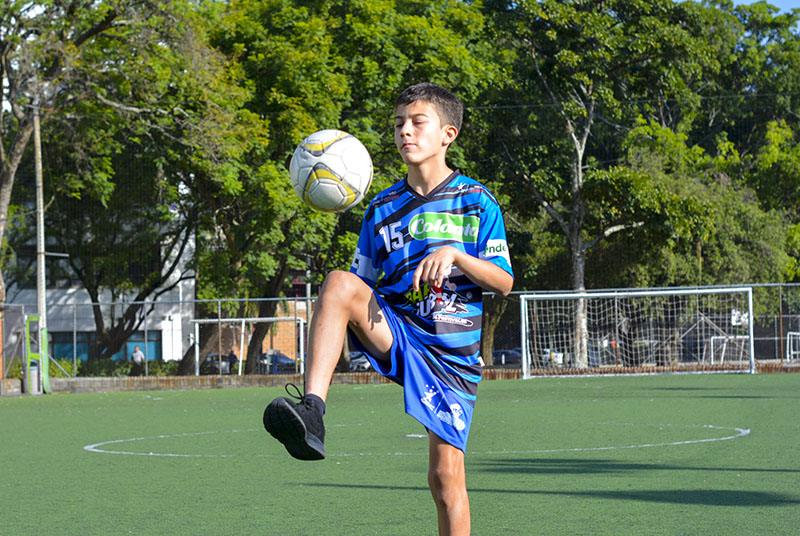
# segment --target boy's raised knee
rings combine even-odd
[[[362,316],[369,314],[368,305],[373,296],[373,291],[358,275],[349,272],[336,270],[331,272],[327,275],[320,291],[318,305],[324,309],[340,311],[343,318],[350,322],[360,322]]]
[[[328,273],[323,283],[320,293],[320,298],[335,298],[352,296],[357,287],[364,284],[358,276],[349,272],[339,270],[335,270]]]
[[[331,287],[337,288],[341,286],[350,286],[362,281],[359,277],[353,273],[341,270],[333,270],[326,275],[322,288]]]

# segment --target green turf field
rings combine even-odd
[[[44,396],[0,399],[0,535],[434,535],[436,514],[426,484],[427,442],[419,425],[403,413],[400,387],[385,385],[332,386],[326,418],[328,459],[320,462],[295,462],[260,427],[264,404],[284,391],[278,388]],[[800,526],[800,374],[768,374],[534,379],[482,383],[466,461],[474,535],[679,534],[799,534]]]

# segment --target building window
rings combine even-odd
[[[55,332],[49,332],[52,350],[52,354],[55,359],[71,359],[76,358],[81,361],[97,358],[96,336],[94,332]],[[137,331],[123,345],[122,349],[112,356],[112,360],[130,360],[137,345],[150,361],[162,359],[161,331],[148,331],[146,345],[144,331]]]

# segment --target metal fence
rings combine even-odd
[[[754,316],[753,328],[754,354],[757,362],[791,362],[800,363],[800,284],[754,284],[745,286],[753,288]],[[520,295],[530,293],[526,291],[516,291],[506,298],[508,303],[493,339],[494,353],[498,358],[504,353],[514,355],[522,346],[520,331]],[[633,289],[603,289],[608,292],[619,291],[627,291]],[[706,289],[722,289],[730,287],[700,287]],[[657,290],[655,289],[635,289],[639,290]]]
[[[200,362],[215,361],[219,363],[213,373],[239,372],[236,366],[221,367],[222,356],[234,355],[238,364],[247,356],[247,349],[258,325],[254,322],[242,322],[241,318],[272,317],[294,318],[296,322],[272,322],[260,328],[265,331],[259,353],[269,367],[260,366],[257,371],[278,371],[274,356],[281,354],[297,361],[306,357],[302,342],[307,339],[308,322],[313,314],[314,298],[293,298],[238,300],[198,300],[143,302],[85,303],[47,303],[47,322],[50,357],[59,361],[68,375],[76,375],[81,364],[101,358],[101,352],[114,361],[132,362],[137,345],[145,357],[140,373],[149,374],[154,362],[175,361],[195,354]],[[800,284],[752,284],[754,304],[754,343],[756,360],[786,362],[800,360]],[[0,352],[0,378],[8,376],[22,362],[24,349],[24,315],[37,313],[35,304],[7,304],[2,307],[2,348]],[[513,366],[513,356],[521,347],[519,295],[526,292],[517,291],[505,298],[506,306],[493,334],[494,364],[498,366]],[[119,325],[126,325],[131,334],[109,345]],[[206,323],[198,342],[194,326],[197,319],[218,320]],[[301,370],[298,361],[294,370]]]
[[[314,300],[277,298],[245,300],[210,300],[96,303],[47,303],[47,328],[50,357],[70,376],[76,375],[80,367],[92,362],[107,361],[134,363],[137,350],[144,356],[135,373],[149,375],[154,364],[185,359],[197,359],[195,370],[205,364],[203,372],[229,373],[239,369],[232,364],[246,359],[249,346],[259,324],[263,332],[263,342],[256,357],[263,357],[266,363],[273,364],[278,353],[295,359],[306,354],[303,348],[307,322],[312,312]],[[18,369],[24,358],[24,320],[27,315],[38,314],[36,304],[8,304],[2,307],[2,327],[3,341],[0,353],[0,377],[5,377]],[[265,323],[265,317],[280,317]],[[224,355],[224,366],[220,366]]]

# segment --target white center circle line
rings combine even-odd
[[[731,440],[745,437],[750,434],[750,429],[709,425],[672,425],[666,424],[661,426],[687,426],[735,432],[734,434],[722,437],[684,440],[680,441],[610,446],[545,449],[469,451],[467,455],[524,454],[603,451],[675,446],[697,444]],[[140,441],[199,436],[225,433],[256,432],[261,429],[236,430],[194,432],[111,440],[84,446],[83,449],[88,452],[110,454],[162,457],[197,458],[230,458],[243,456],[238,454],[205,454],[142,452],[102,448],[107,446]],[[392,456],[422,455],[426,453],[414,452],[396,452],[378,453],[365,452],[361,453],[344,453],[332,454],[327,457]],[[271,457],[284,456],[284,454],[254,454],[246,456],[259,457]],[[597,423],[601,424],[613,424],[611,423]]]

